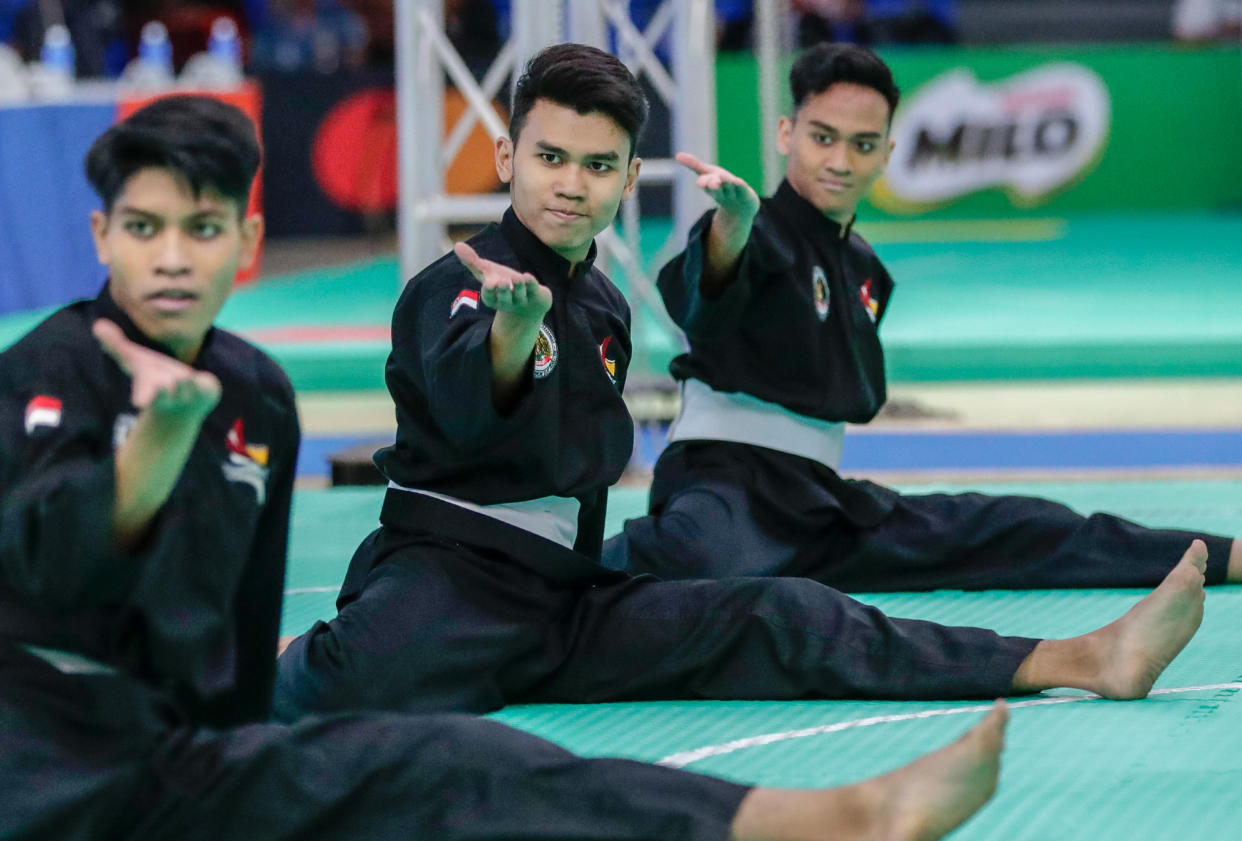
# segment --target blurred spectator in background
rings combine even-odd
[[[449,39],[476,79],[482,77],[499,51],[501,46],[497,12],[491,0],[445,0],[445,30]]]
[[[328,74],[344,69],[364,66],[367,62],[367,52],[370,35],[366,20],[339,0],[269,0],[262,24],[253,34],[251,65],[257,71],[275,70],[288,72],[308,70]],[[389,13],[391,18],[391,2],[387,2]]]
[[[342,5],[351,10],[364,24],[367,36],[363,54],[363,64],[373,69],[392,69],[395,64],[395,18],[393,4],[395,0],[342,0]],[[452,0],[445,0],[450,6]]]
[[[798,15],[798,41],[801,46],[809,46],[822,41],[852,42],[869,46],[888,44],[952,43],[957,42],[958,24],[956,0],[793,0],[793,6]]]
[[[1174,0],[1172,19],[1172,34],[1177,41],[1191,43],[1225,39],[1235,39],[1242,35],[1242,0]]]
[[[0,0],[0,37],[10,43],[27,63],[38,59],[47,27],[57,23],[67,25],[75,50],[76,72],[79,77],[115,76],[121,71],[129,54],[120,5],[116,0]]]

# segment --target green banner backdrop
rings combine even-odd
[[[1242,208],[1242,51],[1235,45],[1188,48],[1144,43],[1140,45],[890,49],[882,52],[904,94],[892,127],[897,141],[888,176],[860,212],[865,218],[908,218],[916,214],[943,218],[1053,216],[1085,211]],[[761,183],[759,99],[739,92],[757,90],[757,66],[748,54],[722,54],[717,61],[719,155],[721,163],[757,186]],[[782,85],[783,111],[788,114],[789,92]]]

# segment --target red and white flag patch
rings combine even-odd
[[[462,290],[456,297],[452,303],[450,310],[450,318],[456,315],[459,310],[463,307],[467,307],[477,310],[479,303],[479,292],[472,290]]]
[[[27,435],[31,435],[39,427],[55,428],[60,426],[62,415],[63,403],[61,399],[45,395],[37,395],[30,400],[25,410],[24,426]]]

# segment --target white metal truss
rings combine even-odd
[[[775,143],[776,126],[780,115],[781,90],[784,82],[781,57],[791,45],[792,20],[789,0],[756,0],[753,43],[758,71],[758,89],[760,108],[760,129],[763,179],[762,193],[769,196],[776,190],[783,176],[781,158]]]

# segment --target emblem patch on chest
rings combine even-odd
[[[114,421],[113,434],[113,450],[119,449],[131,433],[138,421],[138,414],[127,412],[119,414]]]
[[[878,299],[872,297],[871,291],[872,287],[872,281],[869,277],[862,285],[860,289],[860,300],[873,324],[877,321],[879,305]]]
[[[243,420],[238,418],[226,436],[227,459],[222,467],[224,475],[228,481],[246,484],[254,488],[258,505],[263,505],[266,497],[266,483],[270,471],[267,466],[269,457],[269,447],[265,445],[248,445],[245,440]]]
[[[558,357],[558,349],[555,337],[547,325],[541,325],[534,349],[534,378],[541,379],[546,377],[552,372],[556,365]]]
[[[599,351],[602,364],[611,382],[616,386],[616,372],[617,364],[615,360],[608,357],[609,347],[612,337],[608,335],[599,346]]]
[[[816,315],[821,322],[826,320],[830,307],[830,294],[825,273],[821,266],[815,265],[812,272],[812,290]]]

